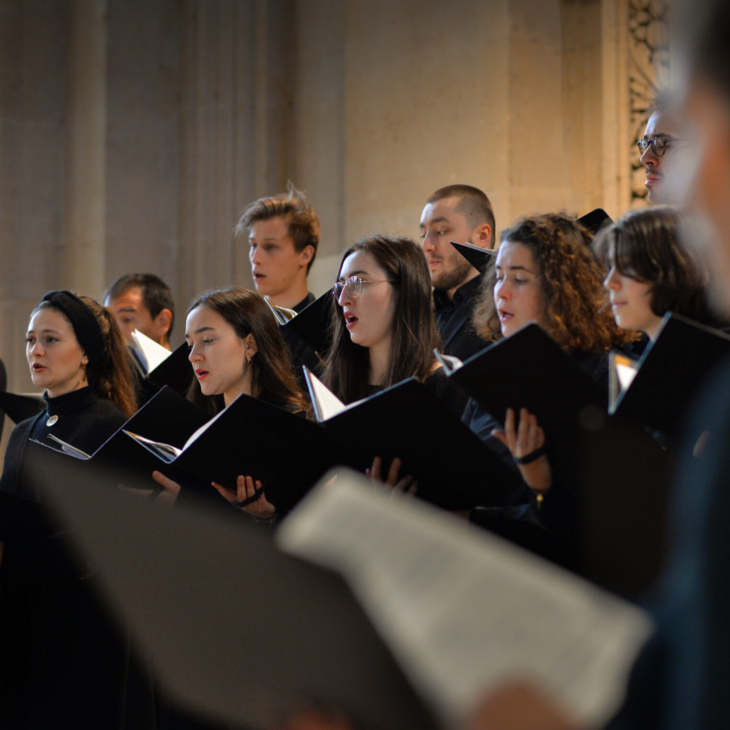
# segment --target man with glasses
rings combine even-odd
[[[673,171],[678,168],[678,153],[682,146],[679,121],[672,109],[676,106],[673,94],[666,89],[657,93],[649,108],[650,116],[644,135],[637,143],[641,152],[640,163],[645,166],[646,174],[645,184],[647,188],[649,202],[654,205],[677,203],[678,194],[673,179]]]
[[[458,184],[440,188],[428,198],[420,220],[420,234],[434,289],[434,301],[437,324],[441,335],[443,352],[464,360],[485,348],[487,344],[474,332],[471,322],[473,307],[479,296],[481,279],[479,274],[449,242],[470,243],[486,249],[492,249],[495,235],[495,221],[492,206],[486,194],[472,186]]]

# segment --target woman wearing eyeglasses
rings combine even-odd
[[[333,294],[337,305],[332,312],[333,343],[327,357],[322,381],[344,402],[349,404],[411,377],[420,379],[460,417],[466,400],[461,391],[448,381],[432,353],[440,342],[432,311],[432,288],[428,268],[420,246],[407,237],[375,235],[360,240],[344,252]]]
[[[333,337],[322,379],[332,392],[346,404],[365,398],[411,377],[417,378],[460,417],[463,412],[467,398],[444,374],[433,353],[440,341],[432,313],[432,286],[426,261],[420,246],[407,237],[375,235],[359,240],[344,252],[333,294],[332,325]],[[259,518],[274,517],[275,509],[263,496],[245,509]],[[395,459],[387,476],[387,482],[405,489],[413,486],[410,476],[398,481],[399,460]],[[247,477],[245,488],[239,489],[238,499],[253,497],[256,484]],[[371,470],[374,479],[380,478],[380,460],[376,459]]]

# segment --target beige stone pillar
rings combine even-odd
[[[605,209],[614,219],[626,212],[630,203],[630,185],[631,181],[630,148],[631,135],[630,128],[628,57],[628,0],[605,0],[601,4],[601,12],[603,124],[602,171]]]
[[[107,0],[69,0],[67,11],[67,66],[65,92],[66,105],[63,263],[62,286],[85,293],[98,293],[103,289],[105,276],[106,157],[106,66]]]

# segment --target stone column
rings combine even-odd
[[[64,222],[62,282],[64,287],[86,293],[98,293],[103,289],[105,281],[106,195],[106,125],[107,119],[106,70],[107,0],[71,0],[67,7],[67,68],[65,90],[66,113],[65,134]]]

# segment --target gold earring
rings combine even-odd
[[[250,354],[247,353],[246,356],[248,365],[249,364],[250,366],[251,362],[251,358]]]

